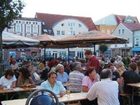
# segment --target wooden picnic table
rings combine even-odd
[[[59,99],[59,102],[65,102],[63,103],[67,102],[71,102],[78,101],[86,99],[86,97],[87,93],[82,92],[80,93],[72,93],[69,95],[66,94],[62,97],[57,98]],[[25,99],[20,99],[10,100],[2,101],[2,105],[25,105],[27,98],[23,98]]]

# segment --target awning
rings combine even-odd
[[[133,50],[131,51],[135,52],[139,52],[140,51],[140,47],[135,47],[131,49]]]

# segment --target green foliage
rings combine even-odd
[[[100,52],[103,53],[106,51],[107,51],[108,47],[107,45],[103,44],[102,43],[99,47]]]
[[[0,73],[1,75],[2,67],[1,69],[2,65],[1,62],[2,64],[2,33],[5,28],[10,26],[13,20],[13,19],[17,18],[21,16],[22,8],[23,10],[24,4],[20,1],[22,0],[0,0]]]
[[[21,12],[24,6],[24,4],[20,1],[22,0],[0,0],[0,31],[3,31],[5,28],[10,26],[12,21],[13,21],[13,19],[20,17],[21,17]]]

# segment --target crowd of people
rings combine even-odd
[[[65,94],[66,94],[67,90],[74,93],[79,92],[87,92],[87,100],[85,100],[81,101],[81,105],[119,105],[123,103],[120,96],[118,95],[121,93],[125,93],[132,94],[132,88],[127,85],[129,83],[136,83],[140,82],[140,59],[134,60],[130,60],[130,63],[126,67],[121,57],[117,56],[116,58],[111,58],[106,64],[103,59],[98,59],[94,54],[93,56],[92,51],[86,49],[85,54],[86,60],[84,63],[83,61],[78,59],[70,62],[64,61],[60,59],[52,59],[48,61],[41,60],[36,62],[28,61],[20,62],[18,65],[16,62],[12,57],[8,60],[11,66],[0,79],[0,88],[13,88],[23,86],[27,86],[31,85],[35,86],[38,85],[42,88],[50,90],[61,97]],[[140,96],[135,96],[137,97],[134,97],[135,102],[134,105],[140,105]]]

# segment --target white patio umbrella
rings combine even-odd
[[[3,47],[6,48],[11,48],[26,47],[30,47],[37,46],[38,45],[40,41],[39,40],[26,37],[11,33],[7,32],[3,32],[2,34],[2,38],[3,42],[1,43],[3,43]]]

